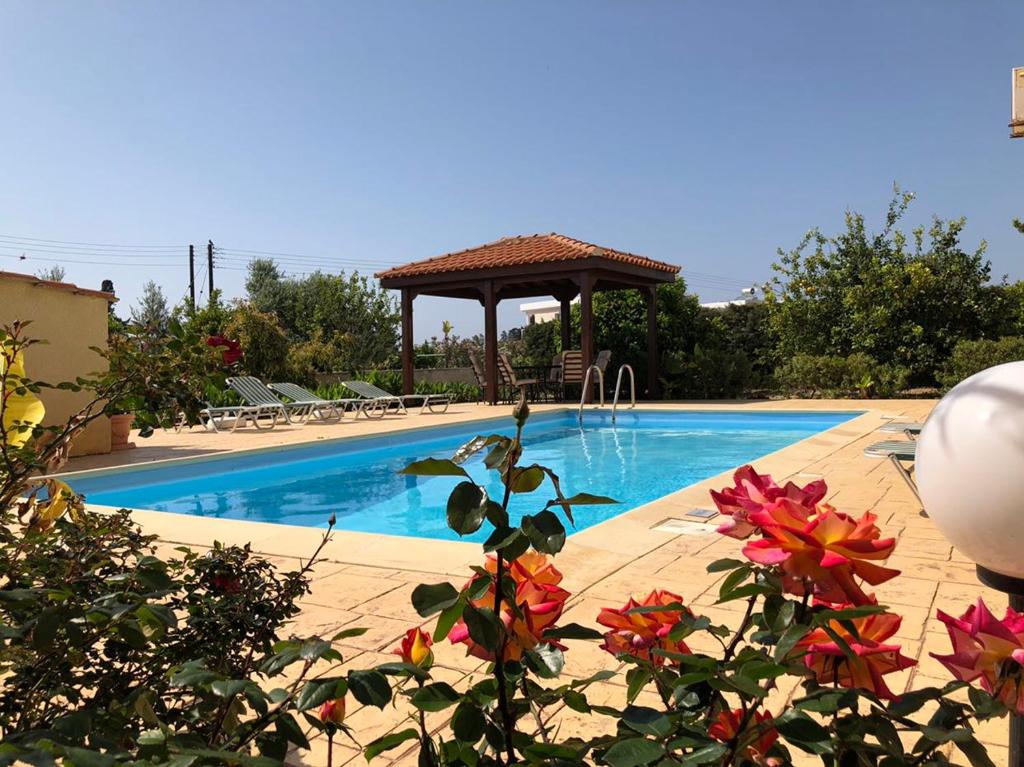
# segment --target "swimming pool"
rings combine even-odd
[[[446,457],[476,434],[515,433],[512,419],[508,416],[452,426],[423,428],[381,435],[144,467],[68,475],[67,480],[89,503],[163,511],[195,516],[323,527],[333,512],[339,529],[439,539],[458,539],[445,523],[446,500],[458,477],[411,477],[396,473],[411,461],[427,457]],[[587,411],[581,430],[574,409],[536,413],[525,427],[523,463],[541,463],[559,475],[566,495],[582,492],[615,497],[619,505],[577,507],[576,532],[731,468],[743,464],[853,418],[858,412],[825,412],[625,411],[613,427],[607,411]],[[509,510],[513,519],[537,511],[554,495],[547,480],[535,494],[515,496]],[[485,486],[492,498],[502,498],[496,473],[485,470],[479,455],[465,465],[474,480]],[[484,540],[487,529],[462,540]]]

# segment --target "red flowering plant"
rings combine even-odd
[[[382,675],[406,674],[417,683],[394,688],[413,708],[412,727],[387,734],[364,747],[368,760],[393,749],[418,750],[418,764],[483,766],[601,764],[611,767],[730,765],[781,767],[801,755],[829,765],[908,767],[949,764],[956,749],[977,767],[992,765],[973,728],[981,720],[1024,709],[1024,616],[1011,611],[1000,621],[980,602],[959,619],[940,613],[953,641],[952,654],[937,656],[955,677],[946,687],[906,690],[906,673],[916,663],[898,640],[901,616],[883,605],[873,591],[900,574],[884,564],[896,548],[873,514],[850,515],[825,503],[826,482],[780,485],[746,465],[735,473],[735,486],[711,494],[726,521],[717,532],[738,540],[742,558],[717,560],[706,568],[719,579],[718,604],[740,603],[733,625],[718,625],[686,602],[671,582],[594,611],[595,629],[564,622],[563,614],[572,597],[552,559],[563,547],[574,504],[613,502],[584,494],[567,497],[550,469],[521,464],[526,407],[517,406],[515,436],[478,437],[449,459],[419,460],[405,469],[406,474],[455,480],[447,508],[449,527],[464,536],[490,525],[482,562],[460,588],[448,583],[417,586],[412,597],[417,612],[434,625],[412,628],[396,652],[404,662],[377,667]],[[624,677],[608,670],[589,676],[572,672],[577,640],[591,640],[625,667]],[[461,690],[435,673],[457,648],[488,665]],[[514,524],[508,513],[510,497],[550,486],[555,497]],[[466,472],[465,461],[482,452],[484,465],[500,474],[504,493],[496,500]],[[562,728],[557,724],[569,712],[604,720],[606,727]],[[592,684],[616,681],[595,701]],[[447,719],[431,728],[429,715],[440,712]]]

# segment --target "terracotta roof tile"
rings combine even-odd
[[[605,248],[556,233],[508,237],[480,246],[402,265],[376,274],[379,279],[396,278],[552,262],[559,262],[601,257],[627,264],[673,273],[679,272],[680,267],[623,251]]]

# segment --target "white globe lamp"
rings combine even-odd
[[[940,530],[958,550],[977,564],[982,580],[988,582],[987,574],[1009,580],[1021,579],[1024,588],[1024,360],[988,368],[964,380],[947,393],[933,410],[919,436],[915,466],[916,480],[925,511]]]

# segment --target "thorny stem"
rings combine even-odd
[[[498,690],[498,705],[504,729],[507,764],[512,765],[516,759],[513,743],[514,725],[509,705],[504,668],[504,655],[508,638],[501,617],[502,587],[505,565],[502,549],[498,549],[496,553],[494,612],[499,628],[499,641],[494,666]],[[516,453],[519,449],[522,426],[519,425],[509,453],[510,459],[504,473],[504,495],[501,508],[506,511],[511,496],[512,470],[518,457]]]
[[[731,659],[744,635],[749,626],[754,607],[758,598],[756,595],[748,598],[746,609],[740,625],[725,650],[722,661],[724,663],[728,663]]]
[[[528,692],[525,676],[521,682],[521,689],[525,698],[529,701],[530,710],[537,726],[542,740],[546,743],[551,743],[551,739],[546,725],[541,716],[541,710],[530,697]]]

